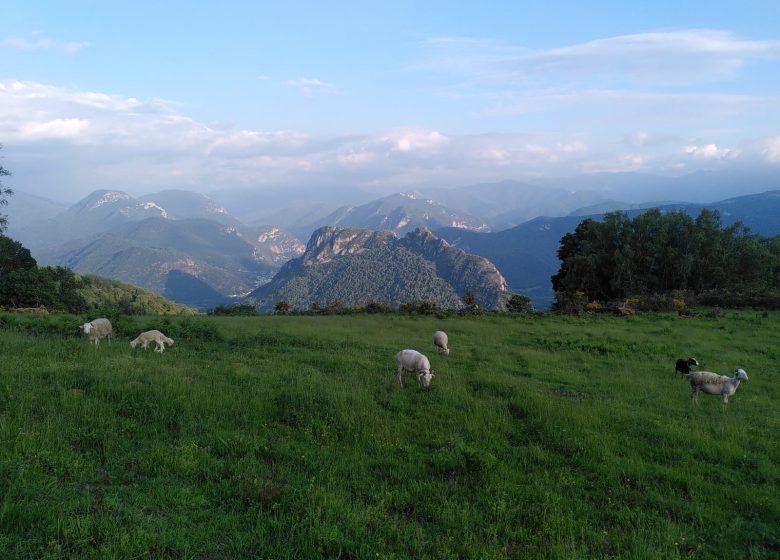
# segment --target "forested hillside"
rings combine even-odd
[[[433,235],[428,229],[421,228],[400,239],[393,233],[347,228],[325,227],[314,233],[303,255],[286,263],[270,283],[260,287],[247,297],[262,310],[272,310],[277,302],[283,301],[299,309],[306,309],[313,304],[337,301],[346,306],[365,305],[372,301],[394,306],[413,301],[431,302],[446,308],[457,308],[463,305],[461,298],[470,291],[479,305],[489,308],[502,309],[509,296],[505,280],[489,260],[466,252]]]
[[[91,275],[81,276],[64,267],[39,266],[28,250],[20,242],[0,234],[0,308],[42,308],[48,311],[59,311],[73,313],[81,313],[90,311],[113,312],[134,315],[168,314],[189,315],[196,313],[194,309],[173,302],[144,289],[117,281]]]
[[[709,291],[744,294],[777,293],[780,288],[780,236],[768,237],[752,234],[738,222],[723,228],[719,212],[704,209],[695,220],[682,212],[663,214],[656,208],[631,219],[625,212],[608,213],[601,222],[586,218],[574,231],[563,236],[558,253],[561,263],[560,269],[552,278],[554,289],[558,292],[572,293],[578,291],[595,300],[609,300],[640,294],[666,293],[675,290],[689,291],[699,294]]]

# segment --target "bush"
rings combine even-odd
[[[221,304],[207,312],[209,315],[228,316],[255,316],[257,313],[255,305],[250,303],[246,303],[242,304],[232,304],[234,305]]]
[[[552,307],[552,310],[557,313],[568,315],[579,315],[585,312],[585,307],[587,303],[587,299],[583,291],[569,292],[559,291],[555,293],[555,300]]]
[[[517,294],[513,294],[509,299],[506,305],[506,311],[514,313],[534,313],[535,309],[531,299],[527,296]]]

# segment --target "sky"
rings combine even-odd
[[[607,2],[600,1],[368,2],[27,1],[3,0],[0,39],[0,163],[14,174],[3,183],[17,190],[72,203],[95,189],[121,189],[135,196],[175,187],[207,193],[228,189],[262,189],[355,187],[382,194],[426,185],[455,186],[505,180],[524,180],[605,172],[636,172],[676,176],[702,169],[780,168],[780,1]]]

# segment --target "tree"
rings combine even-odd
[[[675,290],[688,291],[699,294],[705,291],[750,292],[756,293],[766,290],[778,290],[778,261],[774,241],[752,234],[738,222],[723,229],[718,212],[704,209],[695,220],[680,211],[664,214],[654,208],[631,220],[622,212],[607,214],[601,222],[583,220],[574,232],[562,236],[558,253],[561,264],[558,273],[552,277],[553,289],[564,298],[579,292],[589,300],[608,301],[634,295],[667,294]]]
[[[275,305],[274,310],[276,314],[281,315],[287,315],[291,313],[294,307],[286,301],[280,300]]]
[[[528,296],[517,294],[513,294],[509,299],[506,305],[506,311],[514,313],[534,313],[535,309],[531,300]]]
[[[7,205],[7,197],[13,194],[12,189],[4,187],[1,179],[5,176],[9,176],[11,173],[7,170],[0,164],[0,207]],[[0,214],[0,234],[7,229],[7,216]],[[0,149],[3,147],[0,145]]]
[[[16,270],[23,270],[37,267],[37,262],[32,256],[29,250],[22,245],[21,243],[1,234],[0,235],[0,276],[6,273]]]

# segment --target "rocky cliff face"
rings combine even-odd
[[[396,306],[411,301],[434,302],[449,309],[463,306],[461,298],[470,290],[480,306],[493,309],[502,309],[508,296],[507,282],[489,260],[469,254],[432,234],[427,228],[421,228],[400,239],[391,231],[375,231],[329,226],[316,230],[310,239],[303,255],[286,263],[270,283],[255,290],[249,297],[262,310],[271,310],[278,301],[285,301],[299,309],[307,309],[314,300],[323,303],[337,300],[347,306],[364,305],[372,300]]]
[[[493,263],[483,257],[468,253],[436,236],[428,228],[419,228],[404,237],[400,242],[436,265],[437,273],[451,285],[461,297],[469,290],[474,294],[478,303],[488,308],[503,309],[509,296],[509,290],[506,280]]]
[[[312,235],[307,245],[303,258],[304,264],[309,265],[329,262],[338,256],[353,255],[384,245],[389,242],[397,240],[397,236],[393,232],[387,231],[376,232],[368,230],[330,226],[317,229]]]

